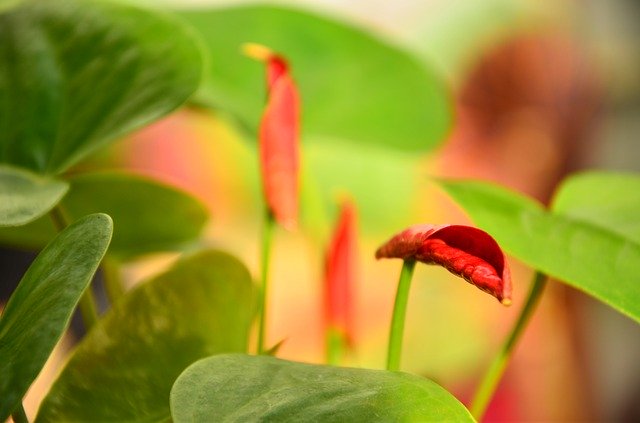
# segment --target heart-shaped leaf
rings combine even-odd
[[[265,356],[250,356],[238,354],[231,354],[206,358],[190,366],[177,380],[171,392],[171,412],[175,423],[207,421],[267,421],[290,422],[306,421],[361,422],[386,421],[440,421],[473,422],[472,417],[467,410],[456,398],[434,382],[418,376],[399,372],[345,368],[298,363]]]
[[[0,161],[48,174],[60,173],[99,147],[172,111],[184,102],[199,85],[202,66],[200,52],[188,30],[170,17],[115,3],[76,1],[26,1],[0,14],[0,136]]]
[[[41,406],[37,418],[37,422],[60,421],[117,421],[138,422],[165,421],[170,418],[169,401],[170,390],[175,380],[185,368],[198,359],[214,354],[226,352],[242,352],[246,350],[249,331],[255,312],[256,291],[248,271],[237,259],[219,251],[205,251],[181,260],[168,271],[137,287],[120,300],[80,343]]]
[[[200,235],[208,217],[208,213],[204,205],[189,195],[177,189],[145,177],[118,172],[102,172],[70,177],[71,188],[61,204],[71,220],[90,213],[99,212],[107,213],[113,218],[115,229],[109,252],[120,259],[131,259],[147,253],[176,250],[185,244],[194,240]],[[17,228],[5,228],[0,230],[0,240],[10,245],[16,245],[29,248],[38,248],[54,235],[55,231],[52,222],[46,217],[29,225]]]
[[[253,42],[263,44],[284,55],[290,62],[293,75],[301,94],[303,134],[312,142],[315,136],[377,144],[412,151],[426,151],[436,146],[443,138],[451,123],[451,106],[447,91],[442,81],[408,54],[358,28],[304,11],[263,5],[215,9],[190,10],[179,13],[202,34],[214,64],[205,76],[205,82],[198,96],[199,102],[230,111],[255,133],[264,107],[263,67],[238,53],[242,43]]]
[[[0,226],[18,226],[26,224],[44,215],[59,202],[68,190],[68,183],[51,178],[43,177],[21,169],[0,165]]]
[[[532,267],[541,271],[589,294],[640,323],[640,285],[637,280],[640,269],[640,244],[633,239],[581,220],[547,211],[533,200],[516,193],[488,183],[467,181],[468,182],[440,181],[441,186],[465,209],[475,223],[495,237],[506,251]]]
[[[89,284],[109,244],[112,230],[112,223],[110,218],[102,213],[85,217],[71,225],[62,232],[39,254],[26,273],[7,304],[0,321],[0,401],[0,421],[4,421],[18,404],[39,372],[66,328],[72,313],[82,294]]]
[[[554,199],[552,208],[555,212],[602,227],[616,233],[640,243],[640,175],[631,173],[587,172],[568,177],[561,185]]]

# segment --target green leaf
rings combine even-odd
[[[296,422],[300,421],[319,422],[430,421],[473,421],[471,415],[457,399],[437,384],[427,379],[406,373],[315,365],[292,362],[265,356],[250,356],[238,354],[230,354],[203,359],[192,365],[178,378],[171,392],[171,412],[175,423],[213,421],[222,422],[261,421]]]
[[[202,35],[214,63],[205,76],[205,83],[197,98],[203,103],[226,110],[236,116],[255,133],[264,107],[265,90],[264,65],[241,55],[241,44],[248,42],[262,43],[283,54],[289,60],[302,97],[303,131],[310,141],[316,136],[389,146],[410,151],[426,151],[436,146],[446,134],[452,122],[450,98],[442,81],[408,54],[358,28],[304,11],[272,6],[259,5],[216,9],[185,10],[179,14],[190,22]]]
[[[60,201],[67,191],[69,187],[67,183],[56,179],[43,177],[21,169],[0,165],[0,226],[18,226],[26,224],[44,215]]]
[[[189,195],[177,189],[145,177],[119,172],[101,172],[77,176],[70,178],[71,187],[69,193],[61,203],[69,219],[73,220],[90,213],[103,212],[110,215],[114,222],[114,235],[109,252],[120,259],[131,259],[147,253],[176,250],[199,237],[208,218],[208,212],[203,204]],[[51,220],[45,218],[23,227],[0,230],[0,239],[9,244],[25,247],[36,248],[44,244],[55,232]]]
[[[205,251],[181,260],[168,271],[139,286],[122,298],[104,317],[78,346],[41,406],[37,421],[117,421],[138,422],[165,421],[170,418],[169,397],[171,386],[182,371],[196,360],[216,353],[245,351],[250,328],[255,312],[256,291],[248,271],[237,259],[219,251]]]
[[[640,175],[629,173],[595,172],[588,172],[571,176],[562,183],[554,199],[552,208],[555,212],[579,220],[594,224],[640,243]]]
[[[557,215],[547,211],[531,199],[497,186],[481,182],[464,182],[440,181],[440,185],[463,207],[477,225],[491,234],[507,252],[534,268],[543,272],[589,294],[640,323],[640,285],[637,278],[640,273],[640,244],[629,238],[592,224],[566,216]]]
[[[189,31],[170,17],[119,4],[79,1],[26,1],[0,15],[0,161],[49,174],[60,173],[96,149],[167,114],[182,104],[199,85],[202,69],[200,52]]]
[[[0,406],[0,421],[5,421],[13,410],[21,401],[27,390],[40,371],[68,324],[72,313],[82,294],[89,284],[109,244],[112,230],[112,222],[108,215],[96,214],[86,217],[72,224],[57,236],[37,257],[29,268],[7,304],[0,322]]]

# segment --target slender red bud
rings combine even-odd
[[[355,277],[355,266],[357,250],[357,219],[355,206],[349,201],[343,203],[338,223],[333,234],[332,240],[327,253],[325,265],[325,323],[327,330],[337,332],[349,344],[352,340],[352,320],[351,316],[352,308],[352,289]]]
[[[297,88],[290,74],[286,60],[266,47],[255,44],[248,44],[243,47],[246,54],[265,63],[268,96],[259,131],[260,158],[262,174],[263,188],[267,205],[277,222],[286,228],[291,229],[297,225],[298,195],[299,141],[299,98]]]
[[[425,224],[413,226],[393,237],[376,251],[376,258],[400,258],[406,260],[415,260],[428,264],[441,265],[452,273],[461,277],[475,286],[497,298],[503,305],[511,305],[511,277],[507,261],[503,252],[495,240],[487,233],[475,227],[459,225],[435,225]]]

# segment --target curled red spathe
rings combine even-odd
[[[511,305],[511,274],[504,253],[496,241],[487,233],[475,227],[460,225],[440,225],[425,224],[412,226],[389,240],[376,251],[376,258],[400,258],[406,260],[414,260],[429,264],[441,265],[451,272],[463,278],[480,289],[496,297],[503,305]]]

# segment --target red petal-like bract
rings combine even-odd
[[[290,229],[296,226],[298,205],[299,129],[299,98],[297,88],[290,74],[286,60],[265,47],[256,45],[250,45],[244,50],[253,57],[265,62],[267,69],[267,89],[268,93],[267,104],[261,121],[259,133],[260,158],[262,174],[263,188],[267,205],[277,222],[283,226]]]
[[[327,253],[325,265],[325,322],[326,328],[340,333],[349,343],[352,338],[352,323],[351,319],[352,297],[351,291],[355,277],[355,264],[357,251],[356,214],[355,206],[349,202],[345,202],[342,207],[340,217],[334,232],[332,240]]]
[[[511,305],[511,277],[507,261],[503,252],[495,240],[487,233],[475,227],[459,225],[435,225],[425,224],[413,226],[402,232],[391,239],[376,251],[376,258],[400,258],[406,260],[415,260],[428,264],[441,265],[451,272],[463,278],[480,289],[496,297],[503,305]]]

